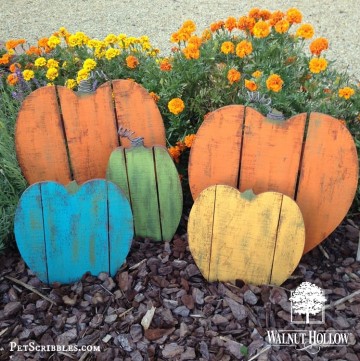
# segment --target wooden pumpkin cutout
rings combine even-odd
[[[162,119],[156,104],[146,90],[138,84],[130,80],[115,80],[101,85],[93,94],[77,94],[65,87],[57,86],[39,88],[33,92],[24,100],[17,118],[15,136],[17,157],[23,173],[27,181],[31,184],[36,182],[50,180],[65,184],[74,179],[80,184],[88,180],[96,178],[105,178],[107,164],[111,151],[120,145],[126,147],[131,144],[126,140],[120,142],[117,132],[120,123],[145,136],[145,146],[151,146],[156,144],[165,145],[165,131]]]
[[[250,188],[257,194],[267,191],[274,191],[282,193],[296,200],[303,214],[306,232],[306,241],[304,252],[308,252],[322,241],[335,229],[345,216],[351,205],[355,194],[358,180],[358,160],[355,144],[349,132],[339,120],[320,113],[298,114],[285,121],[276,121],[268,119],[252,108],[239,105],[231,105],[217,110],[207,115],[198,132],[191,150],[189,168],[189,181],[192,194],[194,199],[208,186],[216,184],[227,184],[243,191]]]
[[[132,146],[126,149],[122,147],[118,148],[111,153],[107,170],[107,178],[119,186],[125,193],[130,201],[134,217],[135,236],[148,237],[158,241],[170,241],[177,229],[182,213],[182,189],[177,170],[166,148],[161,146],[145,147],[141,137],[133,139],[131,139],[131,132],[121,127],[119,132],[122,136],[132,140]]]
[[[241,193],[235,188],[224,185],[217,185],[206,188],[196,199],[189,215],[188,230],[189,247],[195,262],[205,278],[209,281],[234,281],[238,279],[255,285],[268,284],[280,285],[289,277],[298,264],[302,255],[305,242],[305,232],[303,219],[299,208],[291,198],[276,192],[266,192],[256,196],[250,191]]]
[[[102,180],[93,180],[83,184],[80,188],[73,184],[66,188],[62,185],[53,181],[37,183],[31,186],[23,193],[17,208],[14,223],[14,229],[17,245],[24,260],[43,282],[50,283],[56,282],[69,283],[79,280],[84,273],[89,271],[93,276],[105,271],[114,276],[117,270],[123,263],[130,249],[133,232],[133,224],[132,215],[129,203],[122,191],[113,183]]]

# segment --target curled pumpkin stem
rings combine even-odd
[[[123,127],[119,127],[118,133],[120,137],[123,137],[128,139],[133,147],[140,146],[144,145],[143,141],[144,139],[143,137],[139,137],[133,138],[132,136],[134,133],[134,131],[132,131]]]

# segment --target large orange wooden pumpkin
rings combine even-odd
[[[43,87],[34,91],[24,100],[17,119],[15,136],[17,157],[24,176],[30,184],[41,181],[50,180],[65,184],[75,179],[79,184],[94,178],[105,178],[107,165],[111,152],[120,145],[126,147],[130,146],[130,142],[125,139],[120,140],[117,133],[120,126],[132,129],[136,136],[144,136],[144,146],[165,145],[165,130],[161,116],[155,102],[143,87],[130,80],[117,80],[103,84],[92,94],[78,94],[62,86]]]
[[[351,205],[356,191],[358,179],[358,160],[355,144],[347,128],[340,121],[325,114],[316,113],[296,115],[285,121],[269,120],[254,109],[240,105],[230,105],[217,110],[207,115],[198,132],[190,153],[189,176],[190,187],[194,199],[208,186],[219,184],[229,185],[237,188],[242,192],[250,188],[257,194],[267,191],[276,191],[295,199],[303,215],[306,232],[306,242],[304,252],[309,251],[323,240],[335,229],[345,216]]]

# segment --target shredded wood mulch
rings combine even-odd
[[[171,243],[153,243],[148,240],[135,240],[127,261],[113,278],[104,273],[98,276],[84,275],[81,281],[71,285],[56,284],[49,286],[42,284],[26,266],[17,251],[9,251],[0,258],[0,360],[20,361],[25,360],[104,360],[126,361],[159,360],[283,360],[315,361],[336,360],[360,361],[360,263],[355,261],[359,235],[358,223],[348,219],[319,247],[305,255],[291,278],[281,287],[266,286],[256,287],[239,282],[235,285],[224,283],[207,283],[201,275],[190,254],[186,235],[176,236]],[[304,325],[291,324],[289,293],[305,280],[314,283],[326,291],[327,302],[324,324],[306,326],[307,329],[326,330],[333,329],[352,332],[351,344],[346,347],[323,347],[317,354],[297,350],[292,347],[269,347],[267,331],[275,329],[304,329]],[[41,350],[37,345],[76,345],[78,349],[65,348],[54,351]],[[81,347],[90,345],[99,346],[101,351],[83,351]],[[27,351],[11,349],[14,344],[30,346]]]

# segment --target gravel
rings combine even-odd
[[[139,0],[135,2],[128,0],[81,0],[52,1],[44,0],[14,0],[10,3],[4,0],[0,2],[0,39],[5,40],[12,38],[26,38],[30,43],[41,37],[49,35],[61,26],[65,26],[70,32],[83,31],[91,37],[101,38],[110,33],[125,33],[130,36],[148,35],[153,45],[159,48],[164,55],[168,54],[171,48],[170,35],[180,27],[183,21],[190,19],[194,20],[200,33],[212,22],[232,16],[239,17],[246,14],[253,7],[267,8],[271,10],[286,10],[291,7],[296,7],[303,12],[303,22],[311,23],[315,28],[316,36],[323,36],[328,38],[330,43],[330,50],[326,53],[329,59],[337,60],[338,70],[347,69],[350,74],[360,81],[360,59],[358,55],[360,51],[360,29],[357,25],[360,11],[360,0],[337,1],[329,0],[319,0],[315,2],[308,0],[281,0],[225,1],[203,0],[167,0]]]

